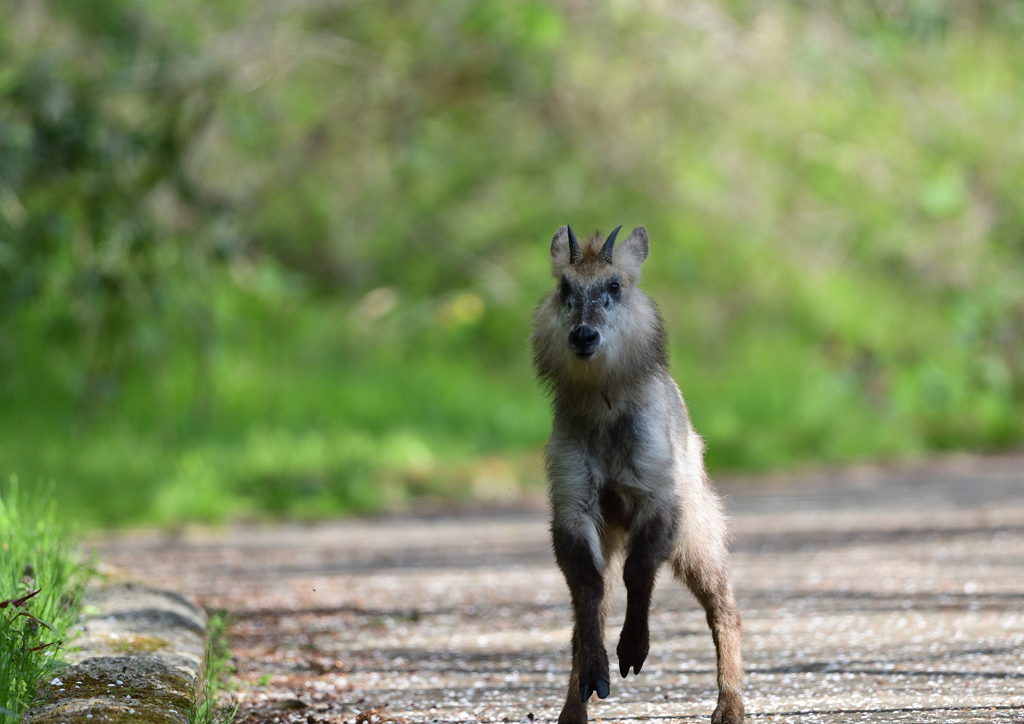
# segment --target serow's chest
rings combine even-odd
[[[601,424],[593,426],[585,437],[587,452],[596,471],[605,484],[614,487],[634,487],[641,470],[646,467],[647,458],[651,456],[652,442],[649,428],[641,416],[632,411],[627,411]]]

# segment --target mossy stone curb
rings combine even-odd
[[[86,595],[85,605],[86,617],[69,644],[65,658],[70,665],[41,687],[38,703],[22,717],[25,724],[96,724],[100,722],[132,722],[162,724],[187,724],[196,682],[202,671],[206,641],[207,619],[205,612],[179,595],[133,582],[118,582],[93,588]]]

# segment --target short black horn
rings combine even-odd
[[[615,228],[607,238],[599,255],[599,258],[609,264],[611,264],[614,244],[617,234],[622,227],[621,224]]]
[[[568,233],[570,257],[570,264],[573,265],[579,262],[583,257],[581,249],[577,239],[570,225],[567,225]]]

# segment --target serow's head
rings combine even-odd
[[[595,233],[582,246],[568,224],[558,230],[551,243],[552,272],[558,283],[558,298],[560,313],[568,330],[567,343],[578,360],[590,360],[599,355],[602,348],[628,321],[632,290],[639,280],[640,268],[648,253],[648,236],[644,227],[636,227],[617,249],[615,243],[621,224],[603,240]]]

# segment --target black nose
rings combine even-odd
[[[570,343],[577,355],[581,357],[588,357],[593,353],[600,340],[599,332],[595,329],[586,325],[582,325],[572,330],[569,336]]]

